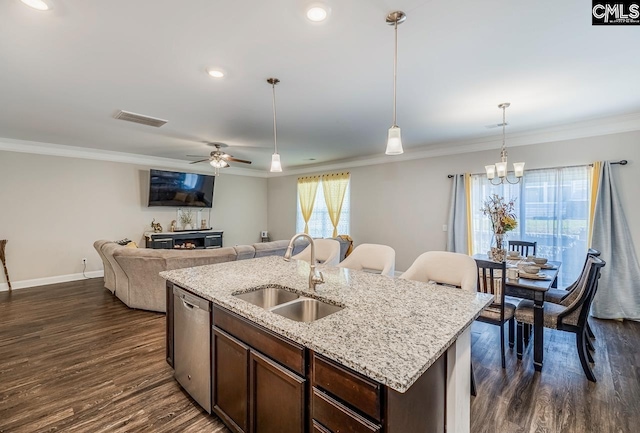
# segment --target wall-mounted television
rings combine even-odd
[[[190,173],[176,172],[151,169],[150,174],[149,201],[148,206],[198,207],[203,208],[211,208],[213,203],[214,176]]]

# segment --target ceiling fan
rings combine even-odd
[[[210,153],[210,156],[203,159],[191,162],[190,164],[193,164],[203,162],[208,162],[213,166],[215,170],[215,174],[217,175],[220,168],[226,168],[230,166],[228,162],[236,162],[240,163],[251,164],[251,161],[235,158],[231,155],[221,151],[221,149],[229,146],[223,143],[213,142],[215,143],[207,143],[207,144],[215,147],[217,149]],[[189,157],[201,157],[203,156],[197,155],[186,155]]]

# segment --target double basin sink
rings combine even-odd
[[[295,321],[309,323],[327,316],[343,309],[344,307],[331,304],[312,298],[302,297],[298,294],[278,287],[268,286],[251,291],[234,295],[234,297],[241,299],[262,308]]]

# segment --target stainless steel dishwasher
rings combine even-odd
[[[173,292],[174,300],[174,377],[181,385],[207,412],[211,414],[211,368],[210,361],[211,357],[210,336],[210,302],[174,286]]]

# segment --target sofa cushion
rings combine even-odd
[[[250,245],[237,245],[233,247],[236,252],[237,258],[236,260],[242,260],[247,259],[254,258],[256,251],[254,246]]]

